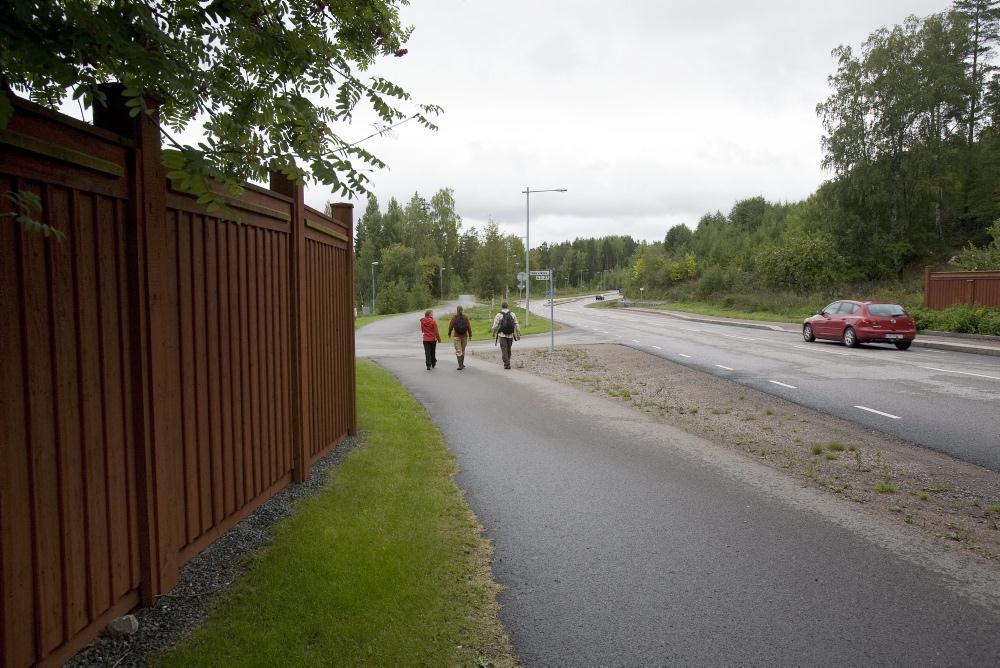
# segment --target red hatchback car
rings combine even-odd
[[[802,333],[805,342],[811,342],[818,339],[841,340],[847,347],[855,347],[860,343],[876,342],[881,343],[891,343],[901,350],[909,349],[916,334],[915,323],[902,306],[890,302],[856,301],[835,301],[804,321]]]

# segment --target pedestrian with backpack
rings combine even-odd
[[[495,346],[498,342],[501,349],[503,365],[505,369],[510,369],[511,348],[514,341],[519,340],[520,336],[519,325],[515,314],[509,310],[507,301],[502,301],[500,312],[495,316],[491,332],[495,337]]]
[[[448,336],[451,337],[454,331],[453,341],[458,364],[457,370],[464,370],[464,359],[466,346],[472,335],[472,328],[470,319],[463,312],[463,306],[457,305],[456,312],[449,323],[448,332]]]
[[[429,308],[425,313],[424,317],[420,319],[421,330],[425,355],[426,369],[430,370],[436,366],[436,346],[441,340],[437,324],[433,316],[433,311]]]

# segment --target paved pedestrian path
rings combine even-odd
[[[462,373],[446,367],[427,372],[415,353],[377,359],[410,389],[440,427],[461,468],[457,479],[496,547],[494,575],[503,586],[501,619],[510,631],[517,653],[527,665],[569,664],[798,665],[806,664],[997,665],[1000,660],[1000,577],[996,569],[897,525],[868,517],[849,502],[806,488],[773,470],[609,400],[474,357]]]

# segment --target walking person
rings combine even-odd
[[[507,301],[502,301],[500,312],[495,316],[491,332],[495,337],[495,345],[498,341],[501,349],[503,365],[505,369],[510,369],[510,360],[512,343],[520,338],[519,325],[515,314],[509,310]]]
[[[420,319],[426,366],[427,370],[430,370],[436,366],[436,346],[441,340],[437,324],[433,316],[433,311],[429,308],[425,313],[424,317]]]
[[[456,312],[449,323],[448,330],[448,336],[451,337],[454,331],[453,341],[458,364],[457,370],[464,370],[464,359],[466,346],[472,335],[472,328],[470,319],[463,312],[463,306],[457,305]]]

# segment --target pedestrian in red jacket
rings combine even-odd
[[[436,366],[436,346],[441,340],[437,324],[433,316],[433,311],[429,308],[425,313],[424,317],[420,319],[426,366],[427,370],[430,370]]]

